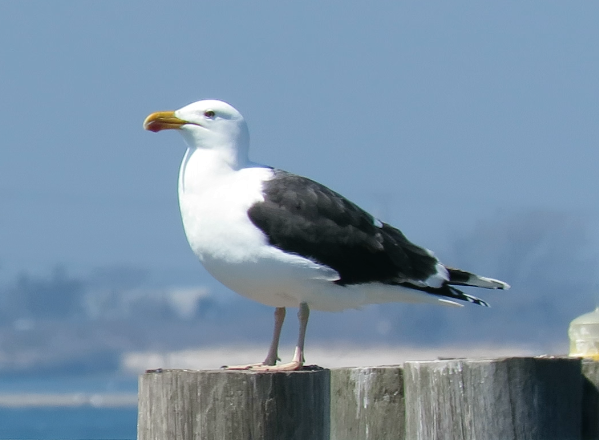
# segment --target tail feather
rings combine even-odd
[[[453,299],[470,303],[486,307],[490,307],[488,303],[477,297],[465,293],[445,282],[441,287],[422,286],[408,285],[404,284],[404,286],[423,291],[441,298],[449,298],[444,302],[454,305],[459,304],[452,301]]]
[[[440,301],[453,305],[459,305],[459,303],[451,300],[457,300],[482,306],[489,307],[489,304],[483,300],[475,296],[467,294],[455,287],[454,285],[478,287],[490,289],[500,289],[505,290],[510,288],[509,284],[502,281],[490,278],[479,276],[472,273],[457,269],[446,267],[449,279],[440,286],[436,287],[429,285],[425,286],[412,283],[397,283],[407,287],[423,291],[438,297]]]
[[[502,281],[490,278],[479,276],[472,273],[457,269],[447,267],[449,275],[448,284],[453,285],[471,286],[492,289],[499,289],[506,290],[510,288],[510,285]]]
[[[465,293],[458,289],[448,285],[444,285],[445,288],[438,289],[438,291],[433,293],[438,295],[459,300],[486,307],[490,307],[487,302],[479,298]]]

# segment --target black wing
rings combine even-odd
[[[284,251],[302,256],[336,270],[340,276],[336,283],[343,285],[377,282],[392,284],[407,284],[417,286],[436,272],[437,260],[427,251],[413,244],[398,230],[387,224],[378,222],[369,214],[339,194],[318,183],[306,178],[274,169],[274,178],[264,183],[263,189],[265,200],[254,204],[247,213],[252,222],[265,233],[272,245]]]

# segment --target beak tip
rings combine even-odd
[[[159,124],[153,124],[152,121],[146,121],[148,120],[144,121],[143,126],[144,130],[150,131],[153,132],[158,132],[160,129],[158,125]]]
[[[179,128],[186,123],[186,122],[178,118],[174,115],[174,111],[168,111],[164,112],[157,112],[150,115],[144,120],[143,127],[146,130],[154,132],[158,132],[162,130],[169,129]]]

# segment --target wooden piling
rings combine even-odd
[[[236,440],[240,439],[273,440],[467,440],[599,440],[599,363],[572,358],[511,358],[487,360],[471,359],[407,362],[404,366],[347,368],[283,373],[263,373],[244,371],[222,371],[159,370],[148,372],[140,377],[139,396],[138,440]]]
[[[466,359],[417,362],[406,362],[404,367],[406,418],[406,438],[412,440],[448,439],[463,440],[577,440],[581,438],[581,364],[579,358],[513,358],[489,360],[470,360]]]
[[[341,368],[331,370],[331,440],[404,440],[405,428],[404,424],[405,416],[403,394],[403,372],[400,366],[390,366],[386,367],[371,367]]]
[[[239,440],[243,439],[270,440],[329,440],[329,428],[330,370],[322,370],[281,373],[263,373],[244,371],[201,371],[179,370],[154,370],[140,376],[139,390],[138,440]]]
[[[586,360],[582,364],[582,395],[582,440],[599,440],[599,362]]]

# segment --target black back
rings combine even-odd
[[[335,282],[342,285],[376,282],[400,284],[423,281],[435,273],[437,260],[426,251],[410,242],[400,231],[385,223],[377,226],[372,216],[339,194],[312,180],[279,170],[273,170],[275,177],[264,183],[263,189],[265,201],[254,204],[248,211],[249,219],[265,233],[272,245],[286,252],[303,256],[315,262],[331,267],[339,273],[340,279]]]

